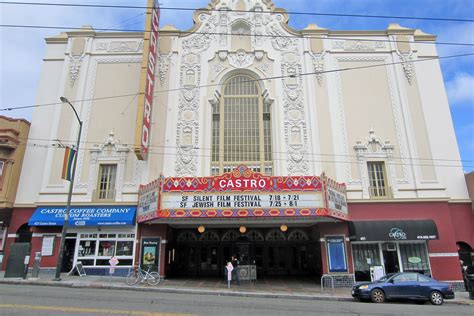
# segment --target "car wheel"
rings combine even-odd
[[[371,293],[371,298],[372,302],[377,303],[383,303],[385,300],[385,296],[384,292],[380,289],[373,289]]]
[[[436,305],[442,305],[444,301],[443,296],[439,291],[432,291],[429,296],[429,301],[430,299],[431,304]]]

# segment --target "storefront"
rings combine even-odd
[[[432,275],[427,244],[431,240],[435,240],[439,238],[436,224],[431,220],[408,220],[404,221],[357,221],[349,222],[349,231],[352,247],[352,253],[354,265],[355,281],[369,281],[374,278],[374,270],[381,269],[384,274],[399,272],[418,272],[430,276]]]
[[[119,260],[115,274],[123,275],[133,266],[136,247],[136,228],[135,224],[136,206],[129,206],[117,205],[113,206],[73,206],[70,210],[69,226],[66,237],[62,272],[68,272],[80,261],[88,274],[100,275],[109,274],[109,259],[114,256]],[[42,269],[55,267],[60,239],[60,228],[64,222],[65,207],[44,206],[36,208],[28,223],[34,230],[32,244],[32,253],[40,251],[42,255]]]
[[[295,176],[287,177],[265,176],[242,165],[231,172],[214,177],[162,178],[141,187],[137,217],[141,239],[153,237],[161,238],[160,273],[169,276],[222,276],[225,263],[235,254],[243,264],[260,276],[291,275],[312,275],[315,279],[328,272],[329,267],[338,267],[332,272],[351,273],[346,251],[347,223],[348,216],[345,190],[345,186],[323,176]],[[330,243],[331,251],[326,255],[326,244],[331,242],[331,235],[336,235],[344,243]],[[143,262],[143,253],[139,257]],[[326,264],[327,257],[330,262]]]

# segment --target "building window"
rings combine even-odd
[[[105,233],[103,234],[80,234],[78,242],[77,261],[81,261],[84,266],[109,266],[109,261],[112,256],[116,256],[119,261],[118,266],[133,266],[133,261],[135,234],[115,234],[117,233],[109,234]]]
[[[212,113],[212,160],[211,171],[213,175],[231,171],[240,165],[244,165],[256,172],[260,172],[267,175],[272,175],[273,171],[272,165],[271,126],[270,105],[264,104],[258,87],[253,78],[242,75],[238,75],[228,80],[224,85],[221,102],[215,105]]]
[[[426,243],[400,243],[399,245],[402,267],[404,272],[417,272],[426,275],[430,275],[430,271],[429,260],[426,247]]]
[[[6,234],[7,230],[6,227],[4,227],[0,226],[0,252],[3,251],[4,245],[4,243],[6,239]]]
[[[101,164],[99,170],[99,177],[98,181],[97,194],[96,196],[98,200],[113,200],[115,197],[115,186],[116,182],[117,164]]]
[[[355,281],[372,281],[370,268],[376,266],[382,266],[380,258],[380,249],[378,243],[368,243],[356,244],[352,243],[352,251],[354,263],[355,277]]]
[[[385,167],[384,162],[367,162],[368,171],[369,179],[369,188],[370,196],[375,198],[380,197],[389,197],[389,188],[387,185],[387,178],[385,172]]]
[[[4,162],[5,161],[0,160],[0,178],[3,176]]]

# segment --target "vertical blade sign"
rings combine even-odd
[[[158,0],[149,0],[148,2],[144,36],[143,57],[140,84],[137,113],[137,121],[135,135],[135,151],[136,155],[139,160],[146,160],[149,150],[149,143],[153,102],[153,94],[155,83],[155,77],[156,59],[158,47],[160,12]]]

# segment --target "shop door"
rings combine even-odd
[[[63,257],[62,268],[61,272],[67,272],[71,271],[74,265],[74,258],[76,242],[76,239],[69,239],[69,238],[65,240],[65,245]]]
[[[181,276],[193,276],[197,275],[197,255],[196,246],[179,245],[176,248],[175,260],[173,264],[172,270],[174,275]]]
[[[267,251],[267,264],[266,275],[284,275],[288,274],[288,266],[287,261],[288,257],[288,251],[289,251],[288,247],[282,246],[268,246]]]
[[[308,249],[307,245],[290,245],[289,248],[290,270],[290,274],[295,275],[303,275],[309,273],[308,264]]]
[[[199,275],[204,276],[218,276],[223,269],[219,269],[219,247],[216,245],[203,245],[200,249],[200,266]]]
[[[393,273],[398,272],[400,271],[398,257],[397,251],[385,250],[383,250],[383,254],[385,269],[385,274]]]

